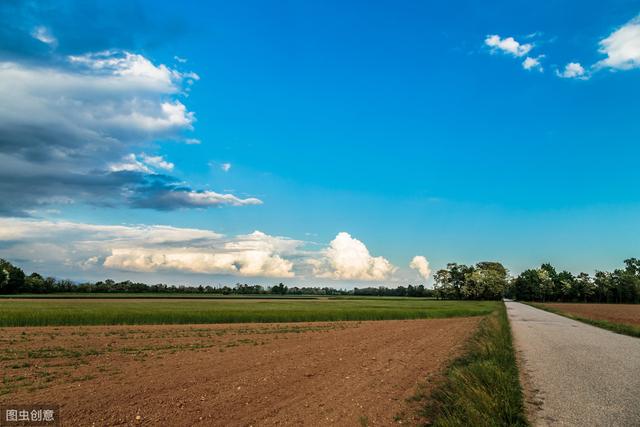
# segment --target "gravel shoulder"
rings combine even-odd
[[[506,305],[514,337],[514,343],[520,359],[525,379],[525,392],[533,426],[553,426],[557,425],[578,426],[640,426],[640,339],[618,334],[579,322],[520,303],[507,301]]]

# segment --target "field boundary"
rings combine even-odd
[[[620,334],[640,338],[640,327],[635,327],[631,325],[622,324],[599,319],[593,319],[568,313],[549,307],[545,306],[541,303],[525,302],[524,303],[533,307],[539,309],[555,314],[574,320],[614,332]]]
[[[235,298],[223,300],[193,299],[189,300],[147,299],[142,300],[132,299],[103,300],[91,299],[42,299],[0,300],[0,327],[131,324],[200,324],[223,323],[267,323],[390,320],[482,316],[486,316],[495,310],[500,303],[489,301],[467,301],[443,302],[428,300],[347,299],[337,300],[306,300],[242,299]]]
[[[430,396],[430,401],[424,411],[427,418],[434,420],[428,425],[439,426],[460,426],[464,425],[485,426],[529,426],[525,413],[523,393],[510,325],[504,303],[497,310],[482,320],[477,331],[467,344],[464,355],[452,362],[446,373],[446,379]]]

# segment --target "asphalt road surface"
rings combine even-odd
[[[519,303],[506,301],[506,305],[513,332],[515,347],[519,354],[525,377],[524,381],[531,421],[534,426],[640,426],[640,339],[614,333]]]

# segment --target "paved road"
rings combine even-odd
[[[640,339],[617,334],[516,302],[506,302],[508,313],[512,327],[516,349],[520,354],[526,378],[525,386],[530,392],[527,400],[538,402],[531,421],[537,426],[640,426]]]

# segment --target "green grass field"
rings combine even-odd
[[[491,301],[440,301],[416,298],[323,298],[306,300],[290,299],[257,299],[253,298],[201,299],[136,299],[132,298],[116,299],[90,299],[0,299],[0,326],[98,325],[117,324],[172,324],[205,323],[270,322],[408,319],[487,315],[497,309],[500,303]]]

